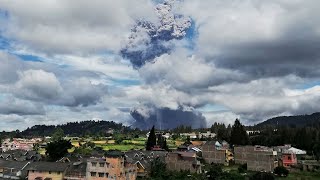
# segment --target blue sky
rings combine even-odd
[[[320,64],[320,24],[317,20],[320,15],[316,7],[320,5],[317,0],[299,1],[217,1],[213,0],[193,1],[161,1],[148,0],[136,1],[125,0],[117,2],[107,0],[91,2],[79,0],[75,5],[62,0],[54,1],[10,1],[0,0],[0,103],[0,117],[3,121],[0,130],[24,129],[35,124],[54,124],[91,119],[111,120],[134,126],[138,120],[131,117],[130,110],[136,110],[146,121],[156,112],[166,109],[176,112],[177,118],[172,121],[182,122],[179,115],[191,113],[196,117],[194,121],[205,119],[207,127],[216,122],[232,123],[236,118],[240,118],[244,124],[254,124],[274,116],[285,115],[308,114],[318,111]],[[137,24],[142,19],[149,27]],[[134,62],[142,62],[139,66]]]

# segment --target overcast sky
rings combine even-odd
[[[254,124],[274,116],[287,115],[307,114],[319,111],[320,95],[320,1],[316,0],[182,0],[178,1],[146,0],[43,0],[0,0],[0,130],[22,130],[36,124],[56,124],[74,121],[94,119],[112,120],[130,125],[136,122],[129,113],[133,109],[139,110],[141,114],[148,116],[150,107],[157,109],[168,108],[172,110],[189,111],[202,114],[205,118],[209,127],[214,122],[233,123],[236,117],[246,124]]]

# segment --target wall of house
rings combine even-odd
[[[297,159],[296,155],[292,153],[293,154],[282,154],[282,159],[281,157],[283,165],[283,166],[287,167],[291,167],[289,166],[297,164]]]
[[[226,162],[226,150],[218,150],[214,147],[216,146],[211,144],[207,145],[205,143],[202,148],[202,156],[206,162],[210,164],[212,163],[221,164],[225,164]]]
[[[65,176],[64,179],[65,180],[87,180],[87,178],[85,177],[69,176]]]
[[[139,163],[135,164],[137,165],[137,176],[141,176],[142,177],[146,176],[147,172],[145,168],[146,167],[144,167]]]
[[[276,158],[272,151],[256,151],[254,147],[255,146],[244,146],[242,147],[235,147],[234,150],[234,159],[236,164],[247,164],[247,168],[248,170],[257,171],[266,171],[271,172],[273,171],[276,166],[277,168],[278,162],[275,160]]]
[[[138,166],[134,165],[125,164],[124,158],[106,158],[105,162],[92,160],[89,162],[87,162],[87,171],[86,175],[88,180],[105,180],[112,177],[116,177],[117,180],[135,180],[137,176],[137,167]],[[92,164],[93,163],[97,162],[96,167]],[[103,167],[100,167],[100,163],[103,163]],[[99,172],[102,177],[99,177]]]
[[[65,176],[64,175],[64,180],[86,180],[86,173],[74,172],[67,172]]]
[[[28,180],[35,180],[35,178],[40,177],[42,177],[43,180],[46,178],[52,178],[52,180],[62,180],[64,176],[65,175],[61,172],[52,172],[48,173],[50,172],[30,171],[28,173]]]
[[[166,166],[168,169],[177,171],[184,170],[188,170],[192,173],[201,173],[201,168],[200,164],[196,165],[194,165],[192,161],[180,159],[179,154],[173,153],[169,154],[165,158]]]
[[[113,176],[113,174],[109,174],[109,171],[108,171],[110,164],[104,161],[105,162],[99,160],[95,161],[91,160],[93,161],[87,162],[87,167],[86,176],[88,180],[105,180],[109,177]],[[99,177],[99,173],[102,173],[103,175],[103,177]],[[100,163],[103,163],[103,167],[100,166]]]

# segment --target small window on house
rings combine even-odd
[[[109,174],[110,173],[106,173],[106,177],[108,178]]]
[[[104,177],[104,173],[98,173],[99,177]]]
[[[91,176],[94,177],[96,176],[96,172],[91,172]]]
[[[291,156],[288,156],[288,160],[291,160]]]
[[[99,163],[100,168],[101,167],[104,167],[104,163]]]
[[[92,166],[95,167],[96,167],[97,163],[96,162],[92,162]]]
[[[60,172],[57,172],[58,175],[60,175]]]

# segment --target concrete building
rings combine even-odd
[[[64,180],[86,180],[86,176],[87,162],[84,162],[80,161],[78,162],[72,162],[66,171],[64,178]]]
[[[283,153],[282,151],[281,157],[281,161],[283,166],[287,168],[289,168],[294,165],[297,165],[297,158],[296,154],[295,154],[291,151],[284,151]]]
[[[234,159],[236,164],[247,164],[247,169],[253,171],[264,171],[271,172],[275,169],[274,168],[278,166],[277,156],[277,152],[270,148],[262,146],[238,146],[234,147]]]
[[[277,146],[272,148],[277,151],[278,155],[279,163],[279,165],[285,166],[284,167],[288,168],[294,165],[297,165],[297,156],[295,151],[290,150],[288,150],[293,148],[290,144],[286,144],[282,146]]]
[[[123,153],[116,151],[111,151],[107,153],[106,154],[104,158],[96,158],[88,159],[87,165],[86,176],[88,180],[106,180],[110,179],[125,180],[135,180],[137,176],[137,166],[136,164],[132,164],[126,161],[124,153]]]
[[[48,162],[33,162],[27,167],[28,175],[28,180],[61,180],[63,179],[67,169],[69,166],[70,165],[66,163]]]
[[[200,136],[194,132],[190,133],[180,133],[180,136],[183,137],[189,137],[191,139],[196,139]]]
[[[202,156],[206,162],[210,164],[213,163],[218,164],[229,165],[229,163],[232,159],[233,161],[233,154],[229,149],[227,146],[222,146],[222,144],[217,141],[207,141],[202,147]]]
[[[212,131],[208,131],[204,133],[199,133],[199,137],[202,138],[200,137],[209,138],[213,138],[217,135],[216,134],[211,132]]]
[[[201,173],[202,171],[202,166],[200,162],[197,158],[196,153],[190,152],[170,152],[165,158],[165,162],[167,166],[167,169],[178,171],[183,170],[188,170],[192,173]]]

